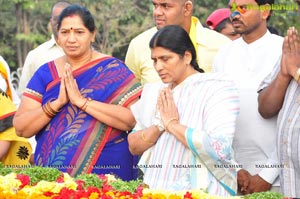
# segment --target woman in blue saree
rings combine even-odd
[[[35,164],[42,166],[55,167],[74,176],[85,173],[96,173],[101,174],[112,173],[124,180],[130,180],[136,178],[137,171],[134,166],[137,158],[131,155],[128,149],[127,133],[135,124],[134,118],[128,107],[136,101],[140,95],[141,89],[140,85],[134,76],[120,60],[98,52],[90,47],[95,38],[95,24],[92,16],[87,9],[78,5],[70,5],[61,13],[58,23],[58,42],[65,52],[65,56],[59,58],[43,65],[38,69],[30,81],[22,97],[22,101],[14,119],[14,124],[18,134],[25,137],[36,135],[37,145],[36,152],[34,156]]]

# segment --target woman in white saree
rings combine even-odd
[[[211,194],[227,196],[235,195],[237,190],[236,175],[236,169],[239,165],[234,163],[231,145],[234,134],[236,117],[239,111],[239,105],[238,94],[234,84],[222,74],[213,73],[204,74],[197,64],[195,48],[186,31],[179,26],[170,25],[159,30],[150,41],[151,57],[154,61],[154,66],[160,77],[162,82],[146,84],[143,90],[141,99],[135,104],[131,108],[137,122],[135,127],[128,137],[131,154],[142,155],[140,162],[137,166],[144,172],[144,181],[151,189],[181,190],[204,189]]]

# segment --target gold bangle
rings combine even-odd
[[[48,101],[47,104],[49,110],[53,113],[54,113],[55,116],[58,112],[62,111],[60,110],[54,110],[51,105],[51,103],[50,105],[51,101]]]
[[[89,104],[92,100],[91,98],[87,98],[87,100],[85,104],[82,109],[82,111],[84,111],[85,112]]]
[[[50,118],[52,118],[54,115],[50,112],[49,111],[46,106],[47,103],[43,105],[42,108],[43,112]]]
[[[145,139],[144,131],[142,131],[141,134],[141,139],[145,142],[151,145],[155,144],[151,142],[150,142]]]
[[[170,119],[166,122],[165,129],[165,130],[169,132],[168,127],[172,121],[178,121],[177,117],[174,117]]]
[[[51,115],[55,116],[56,114],[56,113],[52,108],[51,109],[50,102],[48,101],[45,106],[46,110],[48,110],[51,114]]]

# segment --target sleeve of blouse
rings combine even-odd
[[[46,91],[47,86],[48,82],[51,82],[52,78],[51,72],[50,72],[48,67],[46,63],[45,65],[42,65],[34,74],[30,80],[23,94],[24,95],[37,101],[41,102],[43,96]]]

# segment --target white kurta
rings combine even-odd
[[[19,93],[20,97],[26,88],[28,83],[32,77],[33,75],[41,65],[64,55],[63,49],[59,46],[58,45],[55,40],[53,35],[52,35],[50,40],[47,41],[43,43],[36,48],[30,51],[27,55],[24,64],[22,68],[22,73],[20,79],[18,91],[18,95]]]
[[[273,69],[276,65],[280,64],[280,61],[283,38],[279,36],[267,32],[264,36],[248,45],[242,38],[233,41],[227,45],[221,48],[215,59],[213,67],[213,72],[225,72],[233,78],[238,86],[241,104],[240,113],[238,117],[235,135],[233,143],[233,147],[236,161],[240,164],[253,175],[258,174],[267,181],[272,184],[279,175],[279,169],[274,167],[279,167],[276,146],[276,117],[267,120],[262,118],[258,111],[258,96],[257,89],[262,81]],[[279,179],[273,185],[279,186]]]

